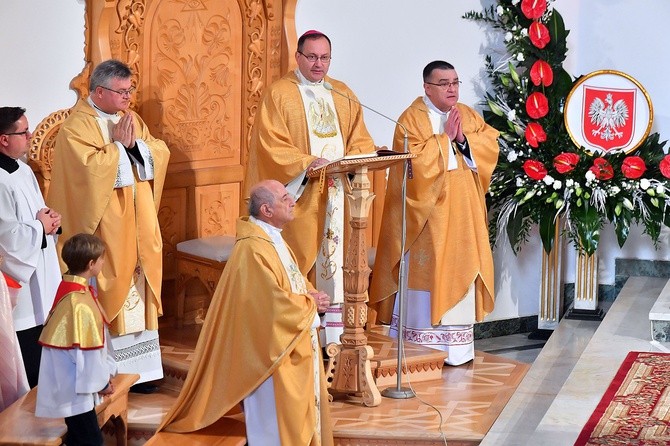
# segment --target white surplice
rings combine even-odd
[[[46,206],[34,174],[27,164],[18,160],[18,169],[12,173],[0,168],[0,254],[4,259],[0,265],[0,269],[22,284],[17,296],[17,304],[13,311],[14,327],[16,331],[26,330],[43,324],[50,309],[58,286],[61,280],[60,270],[54,236],[44,234],[42,223],[36,217],[37,213]],[[42,249],[42,243],[46,236],[46,247]]]

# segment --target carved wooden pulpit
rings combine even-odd
[[[352,180],[346,181],[350,218],[351,232],[343,271],[344,275],[344,301],[342,314],[344,331],[340,338],[341,345],[333,343],[326,346],[329,359],[326,375],[331,393],[345,394],[359,400],[367,406],[378,406],[381,401],[381,396],[372,376],[370,360],[373,356],[372,346],[367,345],[367,337],[364,330],[367,319],[367,293],[371,271],[368,265],[367,256],[366,230],[368,222],[368,214],[375,195],[370,192],[370,183],[367,175],[368,171],[384,169],[397,162],[403,162],[416,156],[412,154],[399,154],[383,156],[355,156],[343,158],[316,169],[308,174],[310,178],[317,179],[323,184],[326,176],[346,173],[355,175]]]

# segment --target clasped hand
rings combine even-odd
[[[56,233],[61,224],[61,215],[53,209],[47,208],[43,208],[38,211],[36,218],[43,224],[44,230],[47,235],[52,235]]]
[[[324,313],[330,305],[330,298],[325,292],[313,290],[308,292],[314,300],[317,306],[317,313]]]
[[[136,138],[135,135],[134,122],[131,113],[125,113],[116,125],[112,128],[112,141],[119,142],[127,149],[134,147]]]
[[[444,125],[444,130],[448,137],[449,137],[450,141],[454,141],[462,144],[466,140],[462,130],[461,119],[459,111],[456,107],[452,107],[448,117]]]

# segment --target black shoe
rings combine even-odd
[[[152,394],[158,390],[158,386],[149,382],[144,382],[146,383],[141,383],[131,386],[129,391],[132,393],[148,394]]]

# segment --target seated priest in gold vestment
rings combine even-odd
[[[159,429],[174,432],[193,432],[213,424],[241,402],[243,406],[248,441],[249,445],[333,445],[327,390],[317,332],[320,323],[318,313],[326,309],[330,301],[329,296],[314,289],[300,271],[292,251],[282,238],[282,229],[293,217],[295,202],[282,184],[273,180],[265,180],[250,190],[249,215],[238,220],[236,242],[215,292],[204,323],[186,381],[174,407],[170,410]]]
[[[162,241],[157,214],[170,154],[165,143],[151,135],[147,126],[138,115],[129,108],[133,91],[131,71],[127,65],[117,60],[108,60],[98,65],[91,75],[88,98],[79,100],[59,130],[55,143],[53,169],[47,202],[62,211],[63,234],[59,241],[59,251],[63,241],[78,233],[96,234],[108,247],[107,260],[95,283],[100,301],[111,322],[111,338],[119,373],[140,373],[139,384],[163,377],[158,335],[158,318],[162,313],[161,296],[162,274]],[[132,391],[149,392],[156,388],[151,384],[133,386]]]
[[[318,181],[307,181],[305,174],[310,170],[347,155],[374,152],[375,145],[364,123],[362,109],[355,95],[344,83],[327,76],[331,61],[331,43],[329,38],[318,30],[306,31],[299,39],[295,56],[297,68],[267,87],[255,117],[251,135],[244,196],[248,196],[249,188],[262,179],[275,179],[283,183],[296,198],[295,219],[286,225],[283,236],[295,254],[300,271],[311,278],[318,289],[323,290],[333,297],[334,303],[324,316],[325,342],[338,342],[342,330],[341,306],[344,294],[342,269],[346,249],[345,242],[349,228],[344,186],[341,176],[330,177],[321,191]]]
[[[473,322],[480,321],[494,309],[494,272],[491,248],[489,243],[485,197],[498,155],[498,131],[486,124],[472,108],[458,102],[460,81],[452,64],[436,60],[426,66],[423,73],[425,95],[416,99],[401,115],[398,121],[407,128],[410,152],[418,156],[412,161],[414,178],[407,180],[407,221],[405,254],[408,273],[407,312],[404,339],[448,352],[447,364],[461,365],[474,358]],[[370,287],[370,305],[381,322],[392,323],[392,335],[397,326],[397,294],[400,257],[403,165],[391,168],[385,200],[380,239]],[[394,149],[402,151],[404,131],[397,126],[394,139]]]

